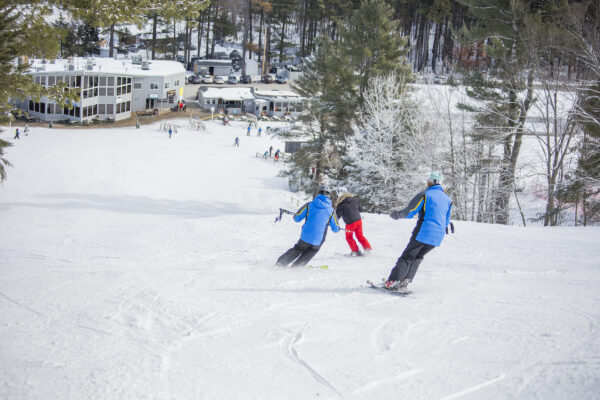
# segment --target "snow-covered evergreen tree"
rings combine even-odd
[[[414,194],[423,189],[428,172],[437,165],[438,141],[435,132],[420,110],[420,105],[411,98],[405,83],[394,74],[372,77],[364,94],[364,103],[357,121],[353,127],[353,135],[348,138],[346,156],[348,177],[341,183],[351,191],[360,197],[370,210],[385,212],[398,207],[409,200]]]

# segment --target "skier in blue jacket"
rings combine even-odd
[[[418,221],[407,246],[391,272],[383,287],[389,290],[405,290],[408,284],[413,280],[419,266],[425,255],[435,247],[440,245],[447,231],[450,221],[452,201],[445,193],[441,185],[442,181],[442,174],[434,171],[430,175],[427,182],[428,188],[415,196],[404,209],[392,212],[390,215],[393,219],[408,218],[418,215]]]
[[[282,267],[287,266],[292,262],[292,266],[302,266],[307,264],[316,254],[325,240],[328,225],[334,233],[337,233],[340,229],[334,209],[333,209],[331,200],[327,196],[331,192],[325,187],[321,187],[319,193],[314,200],[302,206],[293,217],[295,222],[305,221],[302,230],[300,240],[291,248],[278,258],[275,266]]]

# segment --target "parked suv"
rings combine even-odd
[[[234,75],[230,75],[228,78],[227,83],[230,84],[237,84],[237,80],[238,81],[236,76]]]
[[[265,83],[272,83],[274,82],[274,78],[273,75],[269,74],[267,74],[262,77],[261,81]]]
[[[251,75],[242,75],[240,79],[240,82],[246,84],[251,83],[253,82],[252,77]]]

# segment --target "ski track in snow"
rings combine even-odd
[[[273,224],[278,208],[296,209],[304,199],[287,191],[287,181],[276,176],[283,164],[259,162],[255,155],[270,146],[284,147],[278,139],[247,137],[241,122],[226,128],[208,121],[209,136],[183,129],[170,141],[153,126],[137,131],[129,129],[68,130],[37,128],[7,151],[7,157],[15,166],[0,191],[0,215],[5,233],[0,248],[0,398],[297,399],[317,398],[394,399],[526,398],[536,400],[596,399],[600,386],[600,273],[598,269],[600,228],[525,228],[456,222],[457,232],[426,257],[411,288],[415,294],[401,299],[366,288],[363,282],[387,276],[410,236],[415,221],[394,221],[382,215],[364,215],[365,234],[375,249],[368,257],[351,258],[343,233],[331,234],[312,263],[329,265],[329,269],[273,268],[274,260],[297,241],[300,227],[287,216]],[[230,146],[237,135],[242,141],[239,149]]]
[[[304,338],[304,331],[308,324],[304,324],[300,330],[294,334],[293,332],[285,341],[288,355],[293,361],[297,363],[303,368],[307,370],[316,381],[332,391],[340,398],[345,398],[325,377],[320,374],[307,362],[300,357],[297,346]]]

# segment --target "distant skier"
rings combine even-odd
[[[257,135],[259,138],[261,136],[262,128],[263,127],[259,127]]]
[[[295,245],[280,256],[276,263],[277,267],[284,267],[293,262],[292,266],[302,266],[307,264],[316,254],[325,240],[327,231],[327,224],[335,234],[340,230],[336,215],[331,202],[328,196],[330,192],[327,188],[322,186],[314,200],[302,206],[293,217],[295,222],[300,222],[304,220],[300,239]]]
[[[263,158],[266,160],[268,157],[268,151],[265,151],[263,155]]]
[[[346,239],[351,249],[351,256],[363,256],[354,238],[354,234],[362,246],[365,252],[369,252],[373,250],[370,244],[363,234],[361,214],[362,208],[358,199],[351,194],[345,187],[340,187],[338,190],[339,197],[336,203],[336,213],[339,219],[343,219],[345,223],[345,229]]]
[[[172,131],[172,127],[169,127],[168,134],[169,132],[169,138],[171,138],[173,130]]]
[[[16,139],[20,139],[20,133],[18,128],[16,128],[15,136],[14,136],[13,140]]]
[[[240,137],[236,137],[235,139],[234,146],[239,147],[239,141],[240,143],[239,138]]]
[[[441,244],[450,223],[452,200],[445,194],[441,185],[442,181],[442,174],[435,171],[430,174],[427,183],[427,189],[417,194],[409,203],[407,207],[401,210],[392,212],[390,216],[394,219],[411,218],[418,213],[418,221],[407,246],[391,272],[383,287],[389,290],[404,290],[413,279],[421,262],[426,254]]]
[[[250,136],[251,132],[251,126],[249,123],[247,130],[247,136]]]
[[[27,123],[26,122],[24,129],[24,135],[27,136],[28,136],[29,132],[29,127]]]
[[[271,156],[272,155],[273,147],[274,146],[270,146],[269,151],[269,156]]]

